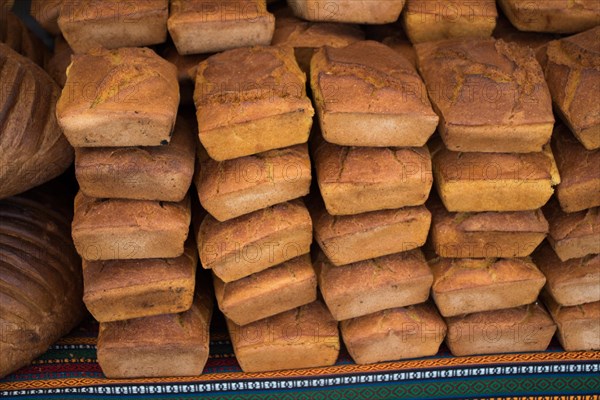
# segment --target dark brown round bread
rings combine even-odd
[[[20,54],[30,59],[43,68],[50,56],[50,53],[39,38],[31,31],[30,31],[22,20],[10,11],[4,11],[0,16],[0,42],[4,43]]]
[[[16,52],[4,43],[0,43],[0,199],[20,193],[47,181],[61,174],[72,163],[74,156],[73,150],[63,135],[56,121],[55,108],[61,90],[48,74],[32,61]]]
[[[84,310],[82,294],[81,261],[75,251],[70,234],[70,214],[44,193],[30,193],[0,200],[0,378],[28,364],[62,336],[67,333],[81,320]]]

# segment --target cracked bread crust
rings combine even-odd
[[[306,78],[295,60],[293,48],[284,46],[270,47],[256,47],[235,49],[214,55],[199,64],[197,75],[194,99],[197,110],[200,140],[211,158],[222,161],[307,142],[314,113],[311,103],[306,94]]]
[[[570,259],[583,257],[589,254],[596,254],[600,253],[600,208],[598,207],[576,212],[566,213],[562,210],[557,200],[551,200],[543,209],[545,215],[549,222],[550,229],[548,240],[562,261],[566,261]]]
[[[416,44],[419,70],[424,79],[432,102],[440,117],[440,133],[447,147],[454,151],[483,152],[515,152],[519,153],[540,152],[551,136],[554,120],[550,95],[542,70],[531,50],[512,43],[491,39],[451,40]]]
[[[349,215],[386,209],[395,209],[408,206],[418,206],[424,204],[432,187],[431,160],[429,151],[426,146],[418,148],[404,148],[388,147],[384,148],[368,147],[344,147],[321,141],[314,151],[314,159],[318,183],[328,212],[333,215]]]
[[[600,206],[600,149],[588,150],[572,135],[564,125],[560,125],[555,128],[552,140],[552,148],[561,177],[561,182],[556,191],[562,209],[566,212],[574,212]]]
[[[427,238],[431,221],[431,215],[425,206],[408,207],[392,210],[384,210],[345,216],[332,216],[326,210],[322,203],[318,209],[312,211],[315,240],[332,264],[339,266],[409,250],[423,246]]]
[[[342,321],[340,325],[341,333],[345,344],[354,361],[359,364],[366,364],[384,361],[390,361],[409,358],[416,358],[436,355],[446,333],[446,325],[433,304],[428,302],[407,307],[389,309],[354,319]]]
[[[434,278],[432,289],[432,295],[442,315],[446,317],[475,312],[488,311],[520,306],[534,302],[547,279],[530,259],[449,259],[439,258],[430,261],[430,265]]]
[[[308,253],[268,269],[229,283],[224,283],[215,275],[213,276],[216,297],[220,308],[226,317],[238,325],[245,325],[301,306],[317,300],[317,279]]]
[[[201,204],[213,217],[220,221],[225,221],[280,203],[298,198],[308,194],[312,178],[311,165],[307,144],[303,144],[281,149],[277,149],[257,154],[219,162],[211,159],[202,148],[199,155],[199,168],[194,179]]]
[[[421,303],[427,300],[433,279],[431,272],[422,253],[419,249],[395,254],[341,266],[333,266],[321,252],[317,258],[315,265],[319,279],[319,286],[328,307],[335,319],[339,321],[362,316],[386,309]]]
[[[175,122],[179,100],[179,89],[176,67],[165,60],[148,48],[121,48],[116,50],[96,49],[84,54],[73,56],[72,63],[67,71],[67,81],[57,105],[56,114],[60,125],[69,142],[75,147],[155,146],[168,144]]]
[[[553,41],[547,45],[543,62],[544,70],[552,98],[557,107],[558,113],[574,134],[588,150],[600,149],[600,104],[596,95],[600,90],[600,25],[585,32],[559,40]],[[598,17],[600,24],[600,13]]]
[[[588,255],[582,258],[577,258],[562,262],[549,244],[546,243],[534,253],[533,260],[546,277],[547,281],[545,288],[560,305],[567,306],[574,306],[580,304],[600,301],[600,268],[600,255]]]
[[[514,26],[523,31],[565,33],[576,33],[591,28],[600,23],[600,10],[596,0],[557,0],[537,2],[525,2],[521,0],[498,0],[499,5]]]
[[[447,318],[448,333],[445,341],[453,355],[458,356],[501,353],[544,351],[548,346],[556,330],[556,326],[550,316],[541,304],[536,302],[528,305],[495,311],[483,312]]]
[[[424,145],[437,127],[438,117],[432,109],[423,82],[412,64],[403,55],[380,43],[373,41],[360,41],[343,48],[322,47],[311,60],[311,85],[315,98],[315,102],[324,139],[332,143],[349,146],[374,146],[379,147],[390,146],[419,147]]]
[[[442,203],[436,198],[430,198],[427,204],[432,213],[432,219],[431,240],[437,254],[442,257],[449,258],[478,258],[501,257],[505,258],[529,256],[548,234],[549,226],[541,210],[510,212],[490,212],[472,213],[466,212],[454,213],[448,212]]]
[[[244,372],[256,372],[328,366],[333,365],[337,359],[340,347],[338,325],[322,302],[317,301],[289,311],[242,326],[237,325],[230,320],[226,320],[236,357],[241,367]]]

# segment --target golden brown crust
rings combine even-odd
[[[150,147],[88,148],[76,148],[75,170],[80,189],[89,197],[169,201],[177,202],[183,200],[191,184],[194,169],[196,138],[189,121],[180,117],[177,122],[169,145]]]
[[[75,211],[72,226],[72,236],[79,254],[87,260],[158,258],[171,258],[180,256],[184,249],[184,243],[188,235],[191,216],[189,196],[177,203],[141,200],[111,199],[98,199],[89,197],[79,192],[75,199]]]
[[[554,299],[545,292],[543,297],[544,303],[554,319],[559,325],[580,320],[598,320],[600,317],[600,301],[573,306],[566,307],[562,306]]]
[[[557,107],[562,118],[587,149],[591,150],[600,148],[600,106],[596,95],[600,90],[600,26],[574,36],[550,42],[546,48],[544,60],[544,71],[552,98]],[[598,17],[600,23],[600,13]]]
[[[34,359],[46,351],[49,346],[76,326],[84,314],[84,307],[82,301],[81,261],[74,250],[70,234],[69,221],[71,217],[64,209],[65,204],[58,204],[56,196],[49,196],[49,202],[29,191],[28,195],[8,198],[0,201],[0,251],[2,255],[0,265],[0,323],[3,329],[0,344],[0,378],[28,364]]]
[[[407,0],[402,19],[406,33],[413,43],[418,43],[453,38],[490,37],[495,26],[498,14],[495,0],[487,0],[474,2],[467,0],[454,0],[450,2],[432,2],[428,0]]]
[[[216,2],[208,2],[204,0],[172,0],[168,23],[168,29],[180,54],[212,53],[230,49],[258,45],[269,45],[273,34],[275,22],[274,16],[267,11],[265,0],[224,0]]]
[[[560,125],[555,128],[552,141],[552,148],[561,177],[561,182],[557,189],[557,196],[562,209],[567,212],[573,212],[600,206],[600,153],[600,149],[588,150],[572,135],[564,125]]]
[[[440,258],[429,264],[434,275],[434,281],[432,289],[434,293],[441,293],[480,287],[484,287],[498,285],[505,283],[523,281],[531,281],[544,283],[545,279],[543,275],[531,260],[525,259],[444,259]]]
[[[141,2],[134,2],[124,3],[119,0],[69,0],[62,2],[58,23],[61,32],[75,53],[85,53],[96,48],[116,49],[123,47],[135,47],[152,45],[164,42],[167,36],[167,21],[169,10],[169,0],[145,0]]]
[[[218,162],[212,159],[202,150],[200,157],[200,171],[196,174],[195,181],[200,201],[204,208],[218,220],[223,221],[238,217],[245,214],[306,195],[309,191],[311,180],[311,166],[307,145],[303,144],[281,149],[272,150],[254,155]]]
[[[295,60],[293,48],[280,46],[274,47],[256,46],[231,50],[211,56],[199,65],[196,80],[194,99],[198,114],[199,133],[201,141],[211,158],[220,161],[244,156],[306,142],[312,124],[313,108],[306,94],[306,79]]]
[[[357,344],[361,342],[381,340],[392,333],[400,336],[405,329],[420,326],[424,332],[436,334],[441,341],[445,335],[446,326],[434,305],[430,302],[421,303],[421,304],[395,308],[384,310],[362,317],[344,321],[340,324],[344,337],[351,337],[353,344]]]
[[[245,325],[292,309],[317,300],[317,279],[308,253],[268,269],[229,283],[224,283],[215,274],[214,278],[215,292],[219,307],[226,317],[239,325]]]
[[[168,143],[175,121],[179,99],[179,90],[176,68],[147,48],[121,48],[116,50],[96,49],[86,54],[73,56],[73,61],[68,70],[67,82],[57,106],[57,116],[64,133],[73,145],[80,147],[125,146],[155,146]],[[122,130],[127,130],[128,134],[124,135]]]
[[[433,104],[441,118],[441,135],[448,147],[455,151],[510,152],[538,152],[550,138],[554,121],[550,96],[542,71],[531,50],[501,40],[487,39],[473,39],[463,40],[456,39],[436,42],[423,43],[415,46],[417,52],[419,69],[425,81]]]
[[[582,258],[571,259],[564,262],[560,260],[550,245],[546,243],[539,248],[534,254],[533,259],[536,264],[544,274],[547,280],[545,289],[549,291],[553,298],[560,304],[564,306],[572,306],[584,303],[600,301],[600,287],[598,283],[600,280],[600,255],[589,255]]]
[[[317,301],[289,311],[242,326],[237,325],[228,319],[227,323],[233,347],[238,361],[244,372],[255,372],[287,369],[306,368],[333,365],[337,359],[340,347],[338,325],[322,302]]]
[[[504,15],[500,15],[497,19],[496,26],[493,33],[493,37],[497,39],[501,39],[506,42],[515,43],[521,46],[530,48],[535,51],[539,49],[549,42],[560,38],[560,35],[547,33],[535,32],[524,32],[517,29],[512,24]]]
[[[233,281],[263,270],[308,252],[312,237],[312,224],[309,213],[300,199],[289,202],[283,203],[247,214],[237,218],[223,222],[219,222],[208,214],[197,228],[197,237],[200,258],[204,268],[212,269],[219,278],[226,282]]]
[[[317,259],[315,266],[318,272],[320,289],[328,306],[334,317],[338,320],[344,320],[370,314],[385,309],[420,303],[427,300],[433,279],[432,275],[420,250],[416,249],[408,251],[341,266],[333,266],[321,252]]]
[[[311,62],[311,84],[324,138],[333,143],[344,145],[369,146],[422,146],[436,129],[438,118],[432,109],[423,83],[414,66],[399,53],[378,42],[372,41],[360,41],[342,48],[337,48],[326,46],[317,51]],[[392,118],[395,122],[395,129],[390,126]],[[348,117],[357,122],[347,123]]]
[[[383,2],[360,1],[350,0],[338,0],[333,3],[324,3],[314,0],[298,0],[288,3],[297,17],[311,21],[342,22],[348,23],[367,24],[384,24],[391,23],[397,20],[404,6],[405,0],[387,0]]]
[[[600,23],[600,12],[596,0],[578,0],[574,1],[566,0],[557,0],[537,2],[528,2],[520,0],[499,0],[499,5],[515,27],[522,31],[566,33],[576,33],[591,28]]]
[[[450,211],[472,212],[479,211],[515,211],[534,210],[543,206],[553,194],[553,186],[560,183],[560,177],[549,145],[544,147],[544,152],[522,154],[511,153],[456,152],[448,150],[441,140],[436,140],[431,143],[433,168],[438,193],[446,208]]]
[[[97,321],[104,322],[136,318],[187,311],[191,306],[194,292],[196,269],[198,256],[195,244],[188,238],[183,255],[177,258],[163,259],[88,261],[83,260],[83,270],[85,286],[84,291],[84,300],[88,309]]]
[[[553,200],[544,207],[544,213],[549,222],[550,229],[549,233],[551,238],[556,241],[567,239],[577,238],[591,235],[599,232],[600,228],[600,215],[598,207],[578,212],[566,213],[561,210],[557,201]]]
[[[98,360],[105,375],[112,378],[151,377],[160,376],[191,376],[200,374],[208,358],[209,344],[209,331],[213,305],[211,293],[204,286],[198,284],[192,309],[182,313],[170,314],[103,323],[100,326],[98,341]]]
[[[356,25],[324,22],[313,22],[307,21],[294,17],[290,10],[286,8],[276,14],[276,26],[271,45],[284,45],[296,48],[311,48],[316,49],[324,46],[339,47],[344,47],[353,43],[364,39],[364,34],[360,27]]]
[[[541,304],[536,302],[528,305],[489,312],[481,312],[461,316],[446,318],[447,326],[467,326],[471,324],[493,324],[499,326],[511,326],[517,324],[527,324],[543,326],[550,325],[554,325],[551,319]],[[470,330],[465,330],[462,332],[467,332]]]
[[[41,184],[61,174],[73,162],[73,150],[62,134],[55,115],[56,100],[60,94],[60,89],[47,73],[29,59],[17,53],[4,44],[0,42],[0,90],[2,94],[0,101],[0,124],[2,132],[0,136],[0,180],[2,184],[0,190],[0,198],[9,197]]]

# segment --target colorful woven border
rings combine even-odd
[[[199,377],[118,380],[105,378],[96,360],[95,339],[98,325],[89,322],[72,334],[60,341],[31,365],[0,381],[0,398],[71,399],[88,399],[130,398],[143,399],[188,399],[197,398],[234,399],[320,399],[475,398],[503,396],[537,398],[556,398],[555,396],[578,395],[582,398],[598,398],[600,391],[600,352],[563,352],[555,342],[547,352],[493,355],[470,357],[452,357],[444,347],[435,357],[367,365],[355,365],[343,348],[336,365],[329,367],[261,373],[243,373],[236,362],[227,336],[220,331],[212,335],[211,354],[204,373]]]

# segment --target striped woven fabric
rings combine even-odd
[[[30,366],[22,369],[0,381],[0,398],[39,399],[102,399],[126,398],[139,399],[183,399],[204,398],[227,399],[385,399],[411,398],[415,399],[448,398],[498,398],[502,397],[540,399],[563,398],[568,395],[579,395],[580,399],[598,399],[600,392],[600,352],[564,352],[554,341],[546,352],[465,357],[452,357],[444,346],[435,357],[367,365],[355,365],[343,348],[336,366],[331,367],[263,373],[242,373],[236,361],[229,340],[223,329],[222,321],[217,320],[213,329],[210,358],[203,374],[199,377],[121,380],[106,379],[96,361],[96,348],[97,324],[89,320],[50,349]]]

